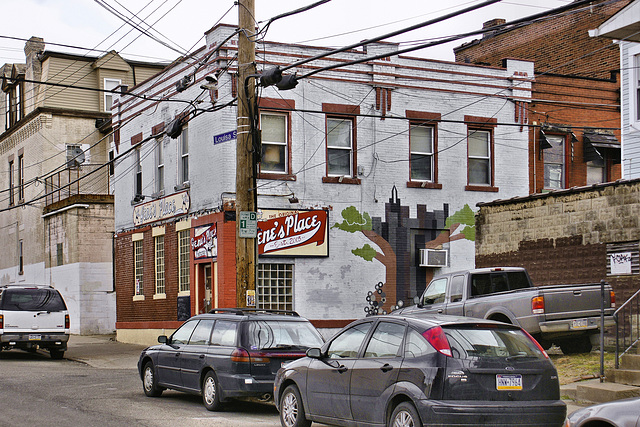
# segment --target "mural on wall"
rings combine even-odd
[[[417,204],[417,218],[409,218],[409,206],[403,206],[394,185],[389,203],[385,203],[385,218],[372,217],[366,212],[361,212],[354,206],[347,207],[341,213],[343,221],[335,224],[331,227],[350,233],[362,233],[377,249],[367,243],[360,248],[351,250],[353,254],[370,262],[376,260],[385,266],[385,282],[379,282],[367,293],[365,311],[369,315],[386,313],[391,311],[400,300],[406,302],[422,292],[433,276],[433,268],[419,267],[420,249],[440,249],[446,244],[463,239],[475,241],[475,216],[470,207],[466,205],[449,217],[449,204],[443,204],[443,209],[428,212],[425,205]]]

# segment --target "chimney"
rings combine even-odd
[[[504,24],[506,23],[506,20],[501,18],[494,18],[494,19],[487,21],[483,23],[483,29],[485,29]],[[486,38],[493,36],[497,31],[498,30],[494,30],[483,34],[483,39]]]
[[[45,48],[44,38],[32,36],[26,43],[24,49],[26,60],[25,80],[41,81],[42,75],[42,64],[39,58],[39,54],[43,52]],[[34,110],[37,106],[37,97],[40,91],[40,84],[26,83],[24,88],[25,94],[24,98],[25,100],[25,115]]]

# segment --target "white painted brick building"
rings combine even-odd
[[[372,311],[388,311],[400,300],[406,300],[422,290],[435,272],[474,267],[474,214],[476,203],[528,194],[528,136],[525,110],[530,97],[533,63],[508,59],[506,68],[491,68],[393,55],[397,44],[378,43],[326,57],[287,71],[301,76],[320,67],[366,58],[388,52],[389,57],[346,66],[301,79],[295,88],[284,92],[272,87],[260,89],[259,98],[263,158],[258,179],[258,216],[271,210],[328,212],[325,237],[319,253],[288,252],[280,256],[260,255],[257,297],[259,307],[294,309],[321,327],[334,327]],[[235,305],[234,217],[230,207],[235,196],[236,109],[233,105],[214,112],[192,113],[212,107],[209,91],[201,88],[206,76],[219,75],[215,107],[231,102],[235,96],[237,43],[235,35],[214,53],[215,45],[234,33],[235,28],[222,24],[207,32],[207,46],[130,91],[138,96],[121,95],[112,122],[120,127],[115,173],[116,278],[118,339],[142,342],[159,330],[175,328],[185,313],[193,315],[211,307]],[[256,45],[257,70],[288,65],[307,57],[330,52],[323,48],[266,42]],[[202,257],[184,242],[196,242],[204,224],[216,229],[215,253]],[[429,247],[449,255],[444,267],[421,267],[421,250]],[[150,211],[183,199],[185,212],[172,211],[163,216],[136,218],[133,212]],[[181,114],[189,114],[181,138],[171,139],[162,132]],[[190,87],[177,93],[176,82],[190,75]],[[182,148],[185,134],[189,145]]]

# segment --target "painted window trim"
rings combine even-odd
[[[467,128],[467,183],[465,187],[465,191],[487,192],[498,192],[499,188],[495,184],[495,129],[497,126],[497,119],[477,116],[471,116],[465,115],[464,118]],[[471,183],[469,181],[470,176],[469,172],[469,141],[468,136],[471,131],[485,131],[489,132],[489,146],[490,154],[489,158],[490,178],[490,183],[486,185]]]
[[[357,122],[356,117],[360,112],[360,105],[354,105],[336,104],[322,103],[322,110],[325,114],[325,176],[321,178],[323,183],[346,184],[351,184],[360,185],[361,181],[357,176],[357,169],[358,165],[357,158]],[[351,175],[340,176],[334,175],[329,175],[328,148],[328,128],[327,123],[329,119],[333,119],[350,120],[352,129],[351,142]]]
[[[441,114],[420,111],[406,110],[405,114],[409,121],[409,141],[408,145],[409,153],[409,179],[406,184],[407,188],[436,189],[442,189],[442,184],[438,182],[438,125],[441,119]],[[424,126],[432,128],[432,139],[433,137],[432,155],[433,181],[417,180],[411,180],[411,147],[410,132],[412,126]]]
[[[568,186],[568,166],[567,164],[569,144],[568,145],[569,135],[567,134],[559,133],[555,133],[545,132],[547,137],[559,137],[563,139],[563,156],[562,169],[562,187],[559,189],[566,189]],[[543,168],[542,181],[542,185],[543,191],[553,191],[558,189],[554,188],[550,188],[545,185],[544,169],[546,165],[545,158],[545,154],[543,149],[543,153],[542,162]]]
[[[640,69],[636,69],[636,57],[638,61],[640,65],[640,46],[631,46],[628,51],[628,60],[629,62],[628,67],[630,71],[629,79],[630,85],[630,97],[628,105],[628,115],[629,125],[637,131],[640,131],[640,85]]]

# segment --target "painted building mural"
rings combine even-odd
[[[464,239],[475,241],[475,217],[470,207],[466,204],[459,210],[449,217],[449,204],[443,204],[443,210],[427,211],[426,205],[417,204],[417,218],[410,218],[408,206],[403,206],[394,185],[389,202],[385,204],[385,218],[372,217],[366,212],[359,212],[355,206],[346,207],[341,213],[343,221],[335,224],[331,227],[350,233],[362,233],[377,249],[367,243],[361,247],[351,250],[352,254],[370,262],[377,261],[384,265],[386,271],[384,280],[377,283],[366,293],[364,310],[367,315],[385,314],[396,308],[399,301],[408,302],[416,295],[421,293],[433,276],[434,272],[433,268],[419,266],[420,249],[450,249],[451,242]]]

